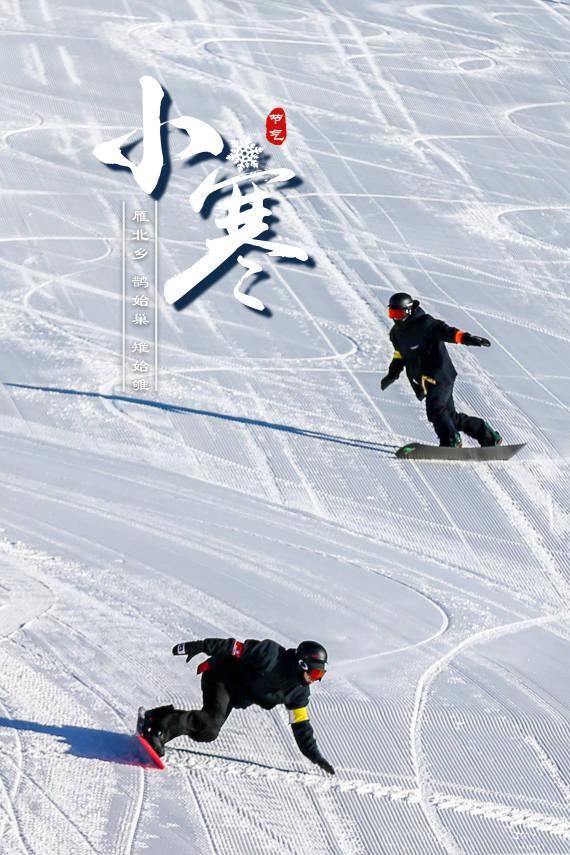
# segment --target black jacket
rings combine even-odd
[[[428,393],[430,387],[452,385],[457,375],[455,368],[447,351],[445,343],[460,342],[462,331],[448,325],[443,321],[434,318],[418,307],[412,315],[403,322],[396,322],[389,333],[395,351],[388,370],[388,376],[392,379],[397,379],[404,368],[417,397],[421,399]]]
[[[310,688],[302,679],[294,649],[287,649],[270,639],[260,641],[249,639],[239,646],[234,639],[206,638],[203,642],[203,652],[211,657],[209,661],[212,671],[221,677],[229,692],[232,706],[242,709],[254,704],[266,709],[271,709],[282,703],[289,712],[289,718],[297,745],[305,756],[313,762],[318,762],[322,757],[317,747],[307,708],[310,697]]]

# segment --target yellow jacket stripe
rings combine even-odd
[[[303,707],[289,711],[289,720],[290,724],[294,724],[305,721],[309,719],[309,715],[307,707]]]
[[[395,350],[393,355],[393,359],[402,359],[402,357],[401,353],[397,350]]]
[[[421,385],[424,393],[427,397],[428,392],[427,383],[429,383],[433,385],[437,385],[437,381],[433,378],[429,376],[424,374],[421,378]]]

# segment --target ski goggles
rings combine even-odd
[[[388,307],[388,314],[389,318],[396,320],[403,320],[407,315],[407,310],[403,309],[392,308]]]
[[[309,679],[313,682],[321,680],[324,676],[326,672],[325,668],[311,667],[308,663],[303,660],[299,660],[299,664],[302,669],[306,672]]]
[[[312,682],[319,681],[323,678],[326,672],[322,669],[312,668],[307,671],[308,677]]]

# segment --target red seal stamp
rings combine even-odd
[[[285,142],[287,133],[286,124],[286,115],[283,107],[275,107],[268,113],[266,120],[266,139],[274,145],[281,145]]]

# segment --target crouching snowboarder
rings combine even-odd
[[[446,342],[479,347],[490,347],[490,341],[448,325],[424,312],[417,300],[413,300],[409,294],[401,292],[393,295],[389,300],[388,315],[395,322],[389,334],[395,351],[387,374],[381,381],[382,392],[397,379],[404,368],[416,396],[420,401],[425,400],[427,418],[432,424],[442,446],[458,447],[462,445],[460,431],[477,440],[481,446],[495,446],[503,443],[500,434],[481,418],[456,412],[453,397],[453,388],[457,373],[446,348]]]
[[[201,710],[175,710],[171,704],[146,711],[140,733],[161,758],[164,754],[164,744],[179,736],[186,735],[198,742],[209,742],[216,739],[222,726],[233,708],[243,709],[253,704],[269,710],[282,703],[289,712],[289,719],[295,740],[301,752],[311,761],[330,774],[334,774],[334,768],[320,754],[314,736],[307,708],[310,696],[310,684],[321,680],[326,671],[327,653],[323,646],[313,641],[304,641],[295,649],[286,649],[273,640],[247,640],[243,643],[233,639],[207,638],[202,640],[188,641],[175,645],[172,651],[173,655],[184,655],[188,663],[195,655],[204,654],[210,657],[199,665],[197,671],[202,680],[203,706]]]

